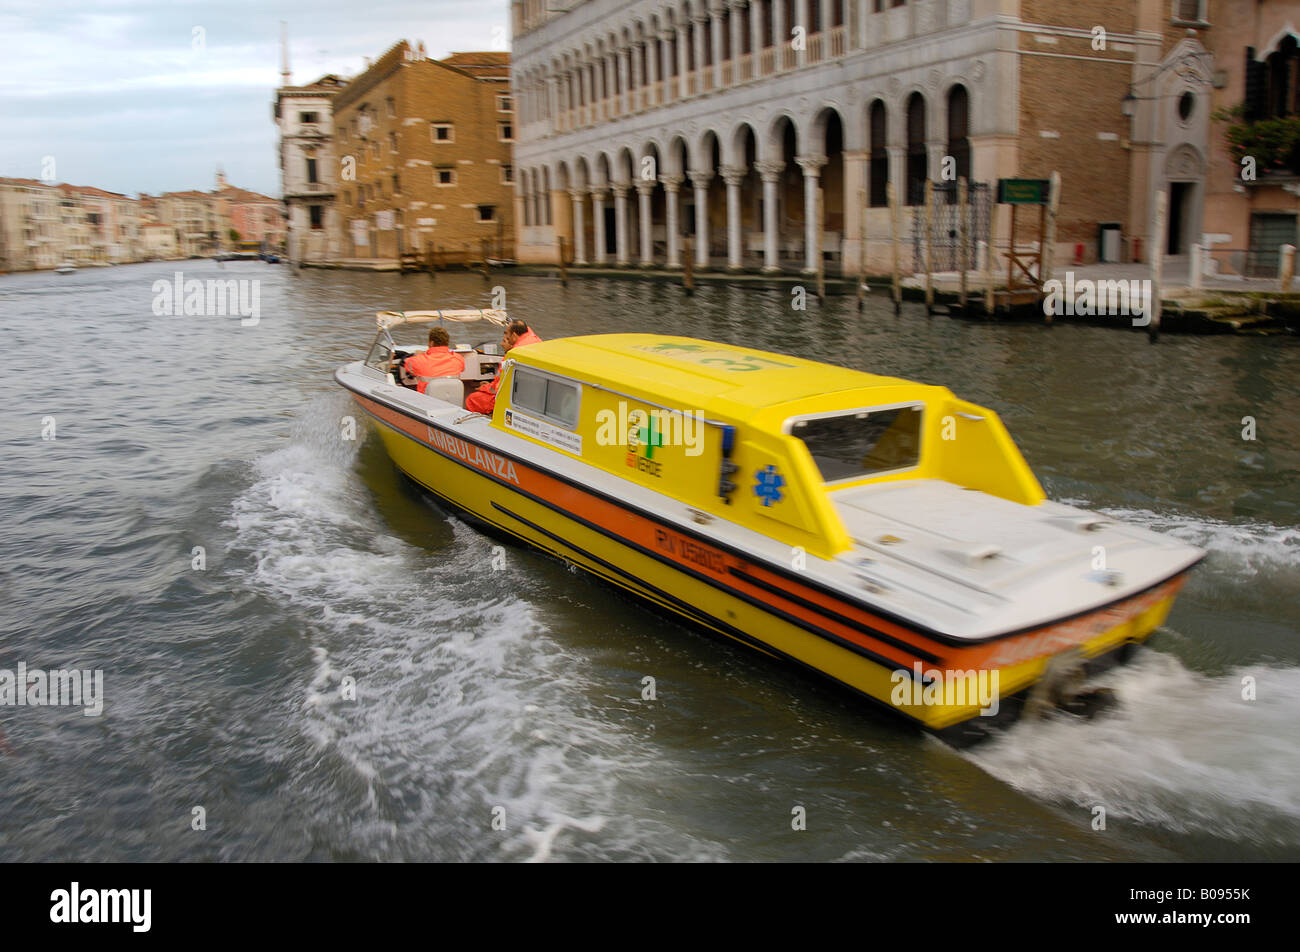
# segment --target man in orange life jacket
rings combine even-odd
[[[499,369],[494,379],[468,395],[465,406],[468,410],[489,415],[493,412],[497,392],[500,384],[501,374]],[[507,354],[512,349],[540,342],[541,338],[534,333],[523,320],[513,320],[507,325],[503,334],[502,343]]]
[[[409,382],[413,377],[418,392],[425,393],[427,382],[440,377],[458,377],[464,370],[464,358],[449,350],[449,333],[443,327],[434,327],[428,333],[429,348],[424,352],[413,355],[404,362],[404,378]]]

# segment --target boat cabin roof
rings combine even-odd
[[[532,345],[512,354],[520,363],[614,390],[642,389],[671,404],[732,415],[770,407],[785,406],[855,390],[865,400],[897,398],[899,387],[919,391],[938,389],[895,377],[883,376],[745,347],[683,337],[649,334],[609,334],[556,339]]]

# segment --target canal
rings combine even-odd
[[[0,667],[102,669],[103,715],[56,707],[0,707],[0,858],[7,860],[1293,860],[1300,849],[1300,529],[1300,348],[1293,339],[1162,337],[1096,327],[965,324],[873,296],[861,315],[847,297],[793,311],[789,292],[701,286],[692,299],[670,284],[509,276],[376,274],[195,261],[0,277],[4,458],[0,534]],[[375,310],[487,304],[492,284],[543,337],[643,329],[718,339],[943,385],[1000,413],[1050,496],[1175,535],[1210,550],[1167,621],[1135,664],[1108,676],[1120,706],[1097,720],[1023,722],[976,749],[958,752],[879,716],[832,687],[676,623],[542,555],[506,546],[504,569],[492,569],[495,541],[447,515],[398,474],[366,424],[348,441],[343,419],[355,411],[330,374],[370,344]],[[185,277],[257,280],[261,319],[156,315],[154,281]],[[642,699],[644,677],[655,678],[656,699]],[[795,807],[806,813],[806,830],[792,830]]]

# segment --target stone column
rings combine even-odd
[[[807,52],[808,38],[811,32],[811,25],[809,11],[809,0],[796,0],[795,9],[795,26],[801,26],[804,30],[804,49],[796,51],[796,64],[801,66],[807,63]]]
[[[651,201],[653,190],[656,184],[654,180],[638,179],[635,184],[638,195],[639,230],[640,246],[640,266],[648,268],[653,265],[653,260],[651,226]]]
[[[760,72],[760,61],[763,42],[765,15],[764,6],[765,0],[750,0],[749,7],[751,45],[751,70],[748,78],[756,78]]]
[[[862,225],[865,212],[863,199],[869,202],[867,170],[869,154],[866,150],[852,150],[842,152],[844,175],[844,240],[842,246],[842,262],[846,273],[858,271],[862,252]]]
[[[817,247],[819,240],[817,213],[817,198],[820,170],[827,162],[826,156],[820,155],[796,156],[796,161],[803,171],[804,176],[805,220],[805,273],[815,273],[817,268]]]
[[[943,161],[948,153],[946,140],[933,141],[927,142],[927,171],[927,179],[938,181],[942,173]]]
[[[630,91],[630,83],[629,79],[631,70],[630,57],[630,49],[625,47],[617,53],[618,65],[618,72],[620,104],[622,112],[629,112],[633,109]]]
[[[645,63],[647,85],[653,89],[659,78],[659,72],[658,67],[661,54],[660,49],[662,42],[658,36],[652,36],[647,41]],[[662,100],[657,98],[654,104],[658,105]]]
[[[714,174],[711,170],[691,170],[689,174],[695,193],[696,229],[696,267],[707,268],[709,261],[708,185]]]
[[[585,243],[585,231],[583,217],[583,207],[585,195],[584,189],[578,188],[569,189],[572,202],[574,265],[587,265]]]
[[[628,183],[618,183],[613,185],[611,189],[615,197],[616,265],[620,267],[626,267],[629,262],[628,252],[627,207],[627,199],[629,188]]]
[[[779,178],[785,167],[784,161],[759,161],[754,164],[762,179],[763,185],[764,237],[764,272],[776,272],[780,270],[778,259],[778,224],[777,215]]]
[[[732,85],[741,82],[740,67],[743,44],[743,32],[741,18],[744,7],[743,0],[729,0],[730,50],[730,61],[732,65]]]
[[[604,188],[592,186],[590,190],[593,204],[593,224],[595,249],[594,250],[594,262],[598,265],[605,264],[606,246],[605,221],[604,206],[608,194]]]
[[[720,169],[726,188],[728,243],[728,270],[738,271],[742,269],[742,257],[743,253],[740,199],[740,185],[746,173],[744,168],[727,166]]]
[[[818,0],[820,12],[820,31],[823,35],[823,57],[830,57],[830,39],[829,34],[833,27],[833,0]]]
[[[704,86],[704,78],[706,74],[705,59],[705,46],[707,42],[707,26],[710,16],[706,13],[693,17],[694,27],[693,31],[694,45],[694,56],[696,67],[697,84],[696,88],[697,92],[702,91]]]
[[[670,101],[677,98],[677,90],[672,89],[672,59],[674,34],[670,31],[665,30],[660,37],[661,70],[662,76],[661,103]]]
[[[772,5],[773,21],[773,35],[775,51],[775,67],[778,72],[784,68],[784,45],[791,39],[789,26],[785,21],[785,0],[770,0]]]
[[[630,109],[634,111],[639,111],[644,99],[642,66],[646,48],[646,44],[638,42],[633,44],[631,62],[631,82],[629,91],[631,96]]]
[[[907,169],[907,149],[903,146],[887,146],[889,175],[889,181],[894,184],[896,198],[900,208],[906,206],[908,202],[907,186],[908,182]]]
[[[671,268],[681,268],[680,251],[679,207],[678,200],[679,188],[684,178],[681,174],[660,176],[660,180],[664,186],[666,198],[667,266]]]
[[[724,84],[722,51],[723,45],[723,34],[722,13],[724,8],[720,5],[709,10],[709,17],[711,32],[711,48],[713,64],[714,82],[714,88],[722,88]]]
[[[687,49],[688,35],[685,25],[678,25],[677,31],[678,87],[677,92],[678,98],[686,98],[688,94],[687,82],[688,62],[688,53]]]

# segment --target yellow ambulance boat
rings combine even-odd
[[[1067,703],[1086,674],[1124,657],[1163,622],[1188,572],[1205,554],[1174,539],[1048,500],[996,414],[941,388],[722,343],[650,334],[610,334],[543,341],[501,356],[498,348],[461,346],[468,359],[464,378],[434,382],[424,395],[398,385],[392,366],[408,352],[391,335],[402,324],[444,320],[505,322],[503,311],[427,312],[380,315],[380,333],[367,358],[338,369],[336,379],[375,422],[390,456],[402,472],[447,504],[713,631],[831,678],[868,699],[952,740],[969,739],[1030,704]],[[503,378],[491,417],[463,410],[464,395],[498,368]]]

